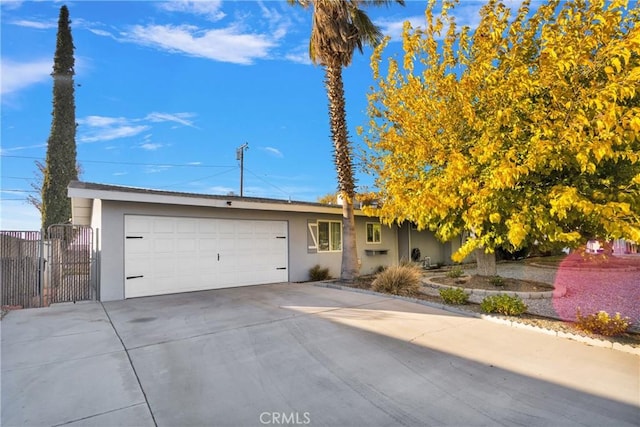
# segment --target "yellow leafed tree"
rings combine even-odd
[[[386,42],[377,48],[371,61],[376,84],[369,95],[369,127],[362,131],[372,153],[367,161],[376,178],[382,204],[377,213],[387,223],[410,221],[434,231],[443,242],[463,234],[470,236],[454,256],[456,262],[476,251],[481,275],[495,275],[495,248],[516,250],[536,242],[543,245],[554,244],[579,245],[589,238],[625,238],[638,242],[640,236],[640,12],[636,3],[630,6],[626,0],[600,1],[550,1],[531,11],[526,0],[515,14],[495,0],[482,7],[480,24],[474,29],[456,27],[452,12],[456,2],[443,2],[440,14],[436,14],[434,0],[427,5],[425,29],[414,29],[405,23],[402,60],[384,57]]]

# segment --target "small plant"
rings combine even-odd
[[[489,279],[489,282],[493,285],[497,287],[503,287],[506,285],[504,280],[502,277],[498,276],[494,276]]]
[[[395,295],[406,296],[415,296],[419,294],[421,286],[422,270],[414,264],[390,266],[376,276],[372,284],[372,289],[377,292],[387,293]]]
[[[444,302],[450,304],[467,304],[469,299],[469,294],[463,290],[459,288],[444,288],[439,290],[439,293]]]
[[[376,267],[374,271],[374,274],[378,274],[382,272],[386,269],[386,266],[382,265],[380,265]]]
[[[480,304],[482,311],[489,313],[497,313],[505,315],[517,316],[522,314],[527,310],[527,306],[519,296],[512,296],[505,294],[501,294],[497,295],[493,295],[485,297]]]
[[[319,265],[317,264],[309,270],[309,273],[310,281],[321,281],[331,279],[331,275],[329,273],[329,268],[323,268]]]
[[[464,275],[464,271],[459,267],[455,267],[446,273],[447,277],[452,278],[458,278]]]
[[[606,336],[614,336],[624,333],[628,328],[630,324],[630,319],[627,317],[621,317],[620,313],[616,313],[612,318],[606,311],[600,311],[596,313],[585,316],[582,315],[580,308],[578,308],[576,314],[576,327],[584,331],[598,334]]]

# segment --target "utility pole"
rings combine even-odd
[[[249,149],[248,143],[244,143],[244,144],[237,148],[236,152],[237,158],[240,162],[240,197],[243,197],[243,173],[244,165],[243,167],[244,161],[244,151]]]

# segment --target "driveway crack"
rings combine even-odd
[[[101,301],[100,304],[104,311],[116,335],[120,342],[129,362],[144,398],[147,407],[151,416],[153,422],[155,427],[159,426],[158,425],[153,412],[151,408],[145,391],[141,383],[141,381],[131,358],[129,351],[125,345],[112,320],[103,303]]]

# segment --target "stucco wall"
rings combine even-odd
[[[307,253],[307,221],[324,220],[341,221],[341,215],[307,213],[247,210],[232,208],[198,207],[145,203],[105,201],[94,205],[94,210],[101,207],[101,214],[94,213],[95,222],[94,227],[99,229],[100,285],[100,298],[104,301],[124,299],[124,215],[147,215],[228,219],[278,220],[287,221],[289,233],[289,281],[308,281],[308,270],[316,264],[329,268],[332,277],[339,277],[341,264],[341,252],[333,252]],[[379,266],[397,263],[398,258],[397,243],[397,227],[382,226],[381,244],[366,244],[366,222],[377,222],[376,218],[356,217],[356,227],[358,256],[361,262],[361,274],[371,273]],[[385,255],[366,255],[366,249],[384,249],[388,251]]]
[[[444,245],[437,239],[433,233],[427,230],[419,231],[413,228],[408,224],[403,225],[409,234],[409,240],[411,249],[416,248],[420,249],[422,259],[425,257],[431,257],[431,264],[442,263],[448,264],[451,263],[450,254],[445,254]]]

